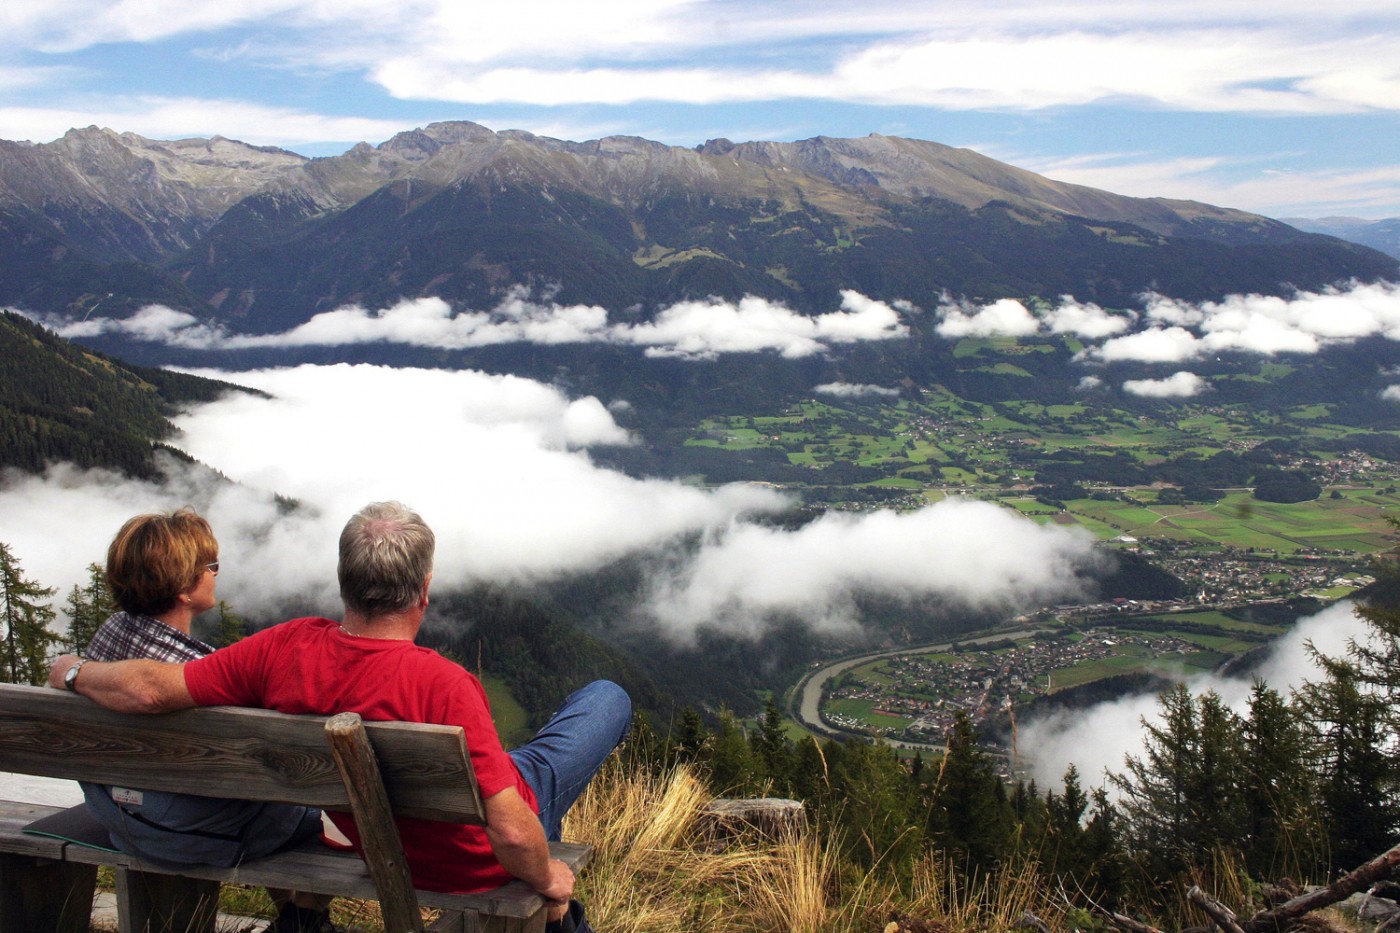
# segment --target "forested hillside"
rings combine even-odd
[[[14,312],[0,312],[0,358],[5,362],[0,374],[0,464],[34,472],[58,460],[84,467],[107,467],[132,476],[154,475],[153,450],[172,435],[173,428],[168,419],[182,402],[209,401],[228,391],[247,391],[233,385],[169,371],[132,366],[98,352],[87,350],[62,339]]]

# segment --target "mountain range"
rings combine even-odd
[[[381,309],[404,297],[439,296],[457,307],[489,308],[521,285],[560,302],[597,304],[645,318],[666,305],[689,298],[761,296],[811,314],[834,309],[842,288],[931,308],[948,295],[976,300],[1069,294],[1108,306],[1125,307],[1146,289],[1190,301],[1400,277],[1400,261],[1381,252],[1250,213],[1188,201],[1127,197],[1046,178],[967,150],[899,137],[734,143],[720,138],[690,149],[624,136],[576,143],[453,121],[404,132],[377,146],[362,143],[339,156],[316,159],[221,138],[160,141],[94,127],[73,130],[52,143],[0,142],[0,304],[30,311],[122,317],[151,302],[190,312],[235,332],[272,334],[347,303]]]
[[[1284,222],[1304,231],[1329,235],[1373,248],[1393,257],[1400,258],[1400,217],[1375,220],[1341,216],[1319,218],[1283,218]]]

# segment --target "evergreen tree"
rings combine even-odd
[[[1352,868],[1390,848],[1400,825],[1400,801],[1397,797],[1397,767],[1388,747],[1394,734],[1386,727],[1386,710],[1360,688],[1355,667],[1345,662],[1326,662],[1326,680],[1304,687],[1303,703],[1317,738],[1313,763],[1319,782],[1318,805],[1332,851],[1332,868]]]
[[[1301,877],[1321,863],[1315,842],[1323,835],[1313,816],[1314,783],[1312,770],[1304,765],[1308,750],[1307,732],[1299,708],[1285,701],[1277,691],[1256,680],[1252,686],[1243,731],[1244,759],[1241,774],[1241,789],[1247,844],[1243,847],[1247,864],[1254,877]]]
[[[969,718],[960,711],[947,738],[945,755],[938,779],[933,787],[928,823],[930,835],[945,849],[959,854],[970,870],[991,871],[1007,851],[1012,821],[1012,809],[1005,793],[1005,787],[988,755],[979,748],[975,731]]]
[[[70,619],[68,633],[63,642],[64,650],[77,654],[84,653],[96,632],[107,618],[115,611],[116,607],[107,590],[103,568],[98,564],[92,563],[88,565],[88,580],[85,586],[74,584],[69,594],[65,609]]]
[[[231,645],[245,637],[248,633],[248,624],[240,615],[233,611],[226,601],[220,600],[217,605],[218,613],[217,626],[212,637],[211,642],[215,648],[222,648]]]
[[[1090,802],[1080,786],[1078,768],[1070,763],[1063,777],[1064,792],[1057,796],[1051,791],[1046,794],[1046,819],[1045,842],[1042,852],[1042,864],[1050,876],[1068,874],[1076,878],[1082,876],[1086,867],[1084,830],[1083,820]]]
[[[1128,862],[1122,846],[1121,816],[1108,797],[1106,789],[1099,787],[1092,794],[1092,808],[1084,833],[1084,857],[1088,867],[1080,880],[1087,892],[1101,905],[1111,910],[1116,909],[1126,891]]]
[[[1126,822],[1129,842],[1151,875],[1163,878],[1189,868],[1205,866],[1214,850],[1239,846],[1246,821],[1238,777],[1243,755],[1238,719],[1212,690],[1195,700],[1185,686],[1178,683],[1159,697],[1161,724],[1142,721],[1146,732],[1143,757],[1127,756],[1125,774],[1110,775],[1110,780],[1122,793],[1120,804]]]
[[[4,641],[0,645],[0,677],[8,682],[41,685],[46,682],[51,649],[58,645],[61,639],[49,629],[54,617],[53,605],[43,601],[53,596],[56,591],[25,578],[20,563],[7,544],[0,543],[0,617],[5,627]]]
[[[792,783],[792,752],[786,735],[783,716],[774,697],[769,695],[760,725],[751,738],[754,765],[760,776],[778,792],[788,793]]]
[[[729,710],[721,710],[716,728],[708,746],[708,760],[711,788],[719,793],[747,793],[754,789],[755,767],[749,744],[736,717]]]

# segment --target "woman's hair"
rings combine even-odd
[[[195,585],[207,567],[218,555],[218,544],[207,521],[189,508],[182,508],[170,514],[156,513],[135,516],[125,523],[111,542],[107,555],[106,580],[109,591],[118,605],[129,613],[158,616],[174,607],[179,595]]]

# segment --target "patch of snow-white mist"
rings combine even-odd
[[[1123,773],[1125,756],[1143,756],[1143,720],[1157,722],[1160,712],[1156,693],[1132,695],[1086,708],[1019,723],[1018,750],[1023,763],[1030,764],[1039,787],[1060,787],[1067,766],[1074,763],[1086,788],[1103,785],[1106,772]],[[1253,676],[1237,677],[1202,675],[1183,679],[1194,695],[1213,690],[1237,713],[1244,714],[1254,675],[1286,697],[1305,682],[1321,679],[1321,672],[1307,650],[1309,642],[1325,656],[1335,657],[1344,654],[1349,640],[1364,641],[1370,629],[1355,615],[1352,603],[1343,601],[1299,621],[1287,634],[1276,640]]]
[[[369,501],[397,498],[418,510],[438,534],[434,587],[440,591],[483,581],[523,581],[587,572],[636,555],[661,568],[650,582],[646,610],[662,632],[681,643],[707,623],[741,634],[759,635],[776,617],[805,619],[814,626],[845,624],[856,594],[937,594],[976,606],[998,599],[1017,606],[1063,596],[1093,560],[1090,538],[1036,525],[990,504],[944,503],[913,514],[831,515],[794,532],[759,526],[752,519],[788,508],[788,498],[772,488],[739,483],[708,492],[673,481],[636,479],[595,464],[583,447],[627,442],[626,433],[597,398],[574,399],[529,379],[475,373],[338,365],[206,374],[261,390],[270,398],[235,393],[179,415],[175,445],[234,482],[223,482],[205,467],[165,458],[166,482],[155,483],[57,465],[41,476],[8,475],[0,486],[0,539],[11,545],[30,577],[66,593],[91,562],[102,562],[109,540],[126,517],[190,504],[210,519],[220,543],[219,596],[249,616],[287,610],[338,614],[335,580],[336,542],[346,518]],[[288,511],[277,497],[293,499],[299,507]]]
[[[1195,303],[1153,294],[1142,296],[1143,309],[1115,313],[1063,296],[1056,307],[1035,313],[1014,299],[1001,299],[983,306],[947,301],[939,310],[942,320],[935,330],[944,337],[1020,337],[1064,333],[1088,341],[1103,340],[1079,353],[1080,361],[1166,363],[1179,363],[1225,352],[1249,353],[1270,356],[1282,353],[1316,354],[1325,346],[1375,336],[1400,341],[1400,284],[1383,282],[1335,287],[1314,292],[1300,291],[1289,297],[1257,295],[1232,295],[1220,301]]]
[[[831,512],[793,532],[739,522],[711,531],[694,559],[654,585],[650,600],[650,612],[671,631],[684,636],[705,625],[727,632],[752,635],[773,614],[787,614],[821,631],[845,630],[855,625],[854,597],[861,593],[908,597],[939,596],[963,606],[1016,608],[1081,595],[1082,575],[1101,566],[1091,536],[1081,531],[1036,525],[1010,511],[991,504],[954,498],[906,515],[885,511],[857,516]]]
[[[840,382],[819,384],[813,387],[814,392],[839,398],[864,398],[872,396],[890,398],[897,397],[901,394],[899,389],[892,388],[871,384],[856,384]]]
[[[724,353],[774,352],[791,359],[823,353],[832,345],[903,338],[909,333],[894,306],[843,290],[840,310],[812,316],[796,312],[777,302],[750,296],[734,302],[717,299],[679,302],[658,312],[652,322],[611,324],[605,307],[532,300],[528,289],[514,288],[490,311],[454,310],[444,299],[433,297],[405,299],[388,308],[374,311],[355,304],[319,314],[286,332],[259,335],[233,334],[222,326],[164,306],[146,306],[127,319],[89,318],[82,321],[50,314],[37,318],[66,339],[115,334],[183,349],[218,350],[345,346],[378,343],[460,350],[509,343],[556,344],[606,344],[644,347],[648,355],[710,360]]]
[[[1400,385],[1393,385],[1387,387],[1380,393],[1383,400],[1400,402]]]
[[[1128,380],[1123,383],[1123,390],[1129,394],[1154,398],[1184,398],[1196,396],[1208,388],[1206,381],[1201,377],[1188,371],[1180,371],[1170,376],[1160,379]]]

